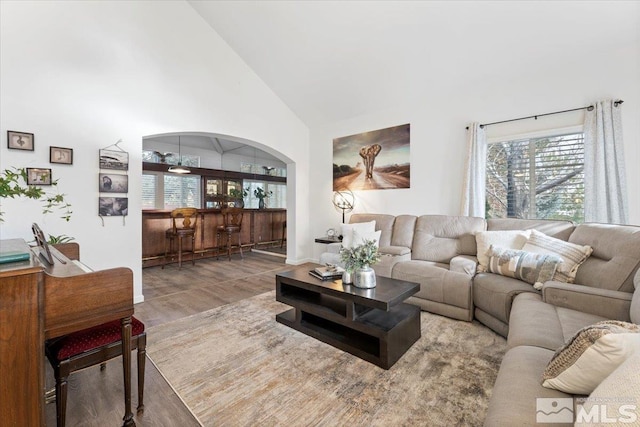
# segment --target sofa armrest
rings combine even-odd
[[[595,288],[577,284],[571,284],[551,281],[545,283],[542,289],[543,301],[558,307],[562,307],[600,316],[609,319],[625,321],[630,322],[630,310],[632,294],[631,293]]]
[[[339,254],[342,247],[342,243],[338,242],[334,243],[331,243],[327,245],[326,250],[325,252],[337,254]]]
[[[463,255],[459,255],[452,258],[450,262],[450,271],[464,273],[471,276],[475,276],[478,263],[477,257],[473,256]]]

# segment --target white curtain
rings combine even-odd
[[[485,193],[486,183],[486,159],[487,147],[484,129],[480,127],[480,123],[474,122],[468,126],[467,137],[467,147],[466,170],[462,200],[462,205],[461,214],[467,216],[485,217],[485,201],[486,197]]]
[[[594,222],[626,224],[628,220],[627,199],[621,118],[621,104],[616,105],[612,99],[596,102],[594,110],[586,112],[584,125],[585,161],[585,221]]]

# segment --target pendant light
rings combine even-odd
[[[185,167],[182,166],[181,148],[181,144],[180,137],[179,135],[179,160],[177,165],[173,165],[169,167],[168,172],[182,174],[187,174],[191,173],[191,171]]]

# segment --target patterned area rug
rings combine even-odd
[[[186,318],[148,329],[148,354],[187,405],[205,426],[293,426],[304,425],[327,426],[343,425],[356,426],[463,426],[482,425],[493,385],[506,347],[504,339],[480,324],[454,320],[425,312],[421,313],[422,337],[390,370],[385,370],[276,322],[275,315],[291,307],[276,302],[273,291]]]

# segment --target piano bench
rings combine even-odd
[[[57,427],[65,427],[66,417],[67,380],[70,374],[78,370],[98,364],[104,369],[106,361],[122,355],[122,347],[121,322],[116,320],[44,342],[46,355],[53,368],[56,382],[56,407]],[[144,391],[144,377],[146,350],[146,336],[144,324],[132,315],[131,349],[137,349],[138,399],[138,413],[144,409],[143,399]]]

